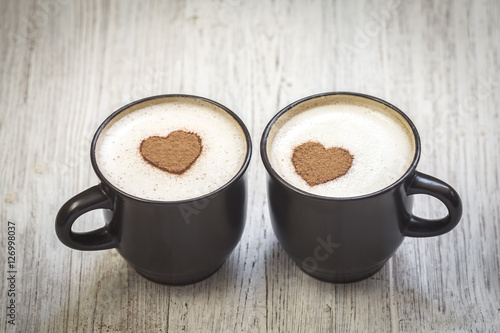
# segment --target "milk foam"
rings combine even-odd
[[[157,100],[146,101],[123,112],[109,123],[101,133],[97,141],[95,151],[97,164],[101,172],[108,181],[116,187],[127,193],[140,198],[161,201],[174,201],[199,197],[214,191],[228,182],[236,175],[243,165],[247,151],[245,134],[236,120],[223,110],[207,102],[181,97],[170,97]],[[165,137],[176,129],[196,133],[201,137],[203,146],[202,153],[193,165],[183,175],[175,175],[159,169],[146,162],[140,153],[139,148],[142,141],[152,136]]]
[[[393,110],[383,105],[364,105],[351,96],[345,100],[335,95],[331,95],[322,102],[300,104],[280,117],[271,130],[267,145],[267,152],[273,169],[284,179],[292,185],[307,192],[328,197],[350,197],[363,195],[375,192],[389,186],[400,178],[407,171],[413,160],[415,152],[415,143],[411,129],[405,120]],[[338,147],[347,149],[354,157],[353,163],[347,174],[332,181],[311,187],[301,177],[294,169],[291,159],[294,148],[307,141],[315,141],[323,144],[325,148]]]

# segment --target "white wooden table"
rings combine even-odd
[[[386,332],[500,332],[500,165],[499,145],[500,141],[500,3],[495,0],[469,1],[259,1],[137,1],[1,0],[0,5],[0,137],[1,144],[0,199],[0,331],[17,332],[324,332],[331,331]],[[380,97],[398,106],[412,118],[421,135],[423,150],[419,169],[452,184],[462,196],[465,215],[457,228],[445,236],[423,239],[406,239],[394,257],[372,278],[353,284],[336,285],[318,281],[301,272],[280,247],[271,228],[265,190],[265,172],[256,148],[249,170],[249,207],[246,229],[238,246],[217,274],[202,282],[184,287],[160,286],[141,277],[114,251],[80,252],[65,247],[54,235],[54,218],[60,206],[73,195],[97,183],[89,161],[90,140],[98,126],[112,111],[136,99],[162,93],[186,93],[207,97],[230,107],[247,123],[257,149],[265,124],[281,107],[310,94],[333,90],[362,92]],[[8,221],[15,223],[15,297],[9,297],[8,234]],[[446,211],[437,200],[417,197],[415,212],[426,217],[440,217]],[[76,230],[88,230],[103,224],[99,211],[80,218]],[[15,326],[7,323],[10,300],[15,299]]]

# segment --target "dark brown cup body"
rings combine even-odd
[[[100,126],[93,139],[91,150],[92,165],[101,183],[75,196],[63,205],[56,218],[56,232],[61,242],[72,248],[80,250],[99,250],[115,248],[129,264],[145,277],[154,281],[167,284],[185,284],[197,282],[213,274],[224,262],[239,242],[245,225],[246,211],[246,181],[245,172],[251,157],[251,141],[248,131],[242,121],[233,113],[222,105],[201,97],[185,95],[164,95],[147,98],[127,105],[115,112]],[[213,192],[197,198],[179,201],[151,201],[132,196],[115,187],[101,174],[95,159],[95,145],[101,131],[116,115],[134,105],[151,99],[168,97],[183,97],[199,99],[217,105],[233,116],[244,131],[248,147],[244,163],[238,173],[227,183]],[[71,230],[72,225],[80,215],[95,209],[103,209],[105,224],[104,228],[84,233],[76,233]]]
[[[378,271],[395,252],[406,236],[417,237],[425,237],[441,235],[453,229],[458,223],[462,214],[462,205],[459,195],[452,187],[437,179],[416,171],[421,149],[419,137],[415,127],[403,112],[386,102],[374,97],[357,93],[335,92],[310,96],[291,104],[279,112],[269,123],[264,131],[261,142],[261,157],[268,172],[267,183],[269,206],[273,230],[282,247],[300,268],[312,276],[325,281],[341,283],[357,281],[368,277]],[[267,138],[272,127],[278,118],[298,104],[311,99],[343,94],[369,99],[388,106],[402,115],[412,129],[415,139],[415,154],[412,164],[402,177],[391,185],[372,194],[348,198],[333,198],[316,195],[303,191],[289,184],[272,168],[267,151]],[[413,194],[426,194],[436,197],[446,205],[449,213],[446,217],[436,220],[426,220],[412,214]]]

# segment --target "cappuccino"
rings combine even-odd
[[[95,145],[95,155],[97,166],[104,177],[114,186],[124,192],[139,198],[156,201],[176,201],[195,198],[213,192],[227,183],[237,174],[244,164],[248,149],[245,133],[234,117],[218,106],[203,100],[184,96],[170,96],[141,102],[130,107],[113,118],[101,131]]]
[[[353,197],[374,193],[387,187],[402,177],[409,168],[415,157],[416,145],[412,129],[402,115],[384,104],[359,96],[338,94],[318,97],[304,101],[294,106],[279,117],[270,130],[266,147],[266,151],[272,167],[280,177],[293,186],[309,193],[330,197]]]

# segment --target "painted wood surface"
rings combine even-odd
[[[0,2],[0,136],[1,148],[0,330],[10,332],[378,332],[498,332],[500,328],[500,189],[500,119],[500,4],[497,0],[462,1],[422,1],[412,0],[376,1],[254,1],[232,0],[210,1],[132,1],[6,0]],[[279,109],[302,97],[324,91],[361,91],[387,100],[404,110],[419,128],[423,149],[418,169],[452,184],[463,197],[464,215],[459,227],[444,236],[424,239],[407,238],[393,258],[377,274],[362,282],[340,285],[321,282],[304,274],[281,249],[271,229],[265,190],[265,172],[256,149],[249,170],[249,206],[246,229],[238,246],[217,274],[197,284],[181,287],[162,286],[141,278],[115,251],[81,252],[64,247],[54,235],[54,218],[60,206],[71,196],[97,183],[88,156],[90,141],[97,127],[112,111],[136,99],[161,93],[185,93],[208,97],[233,109],[247,124],[257,148],[265,124]],[[16,232],[16,326],[8,325],[8,220],[15,223]],[[415,213],[429,218],[446,214],[442,204],[427,196],[416,197]],[[89,230],[103,224],[99,211],[82,216],[75,229]]]

